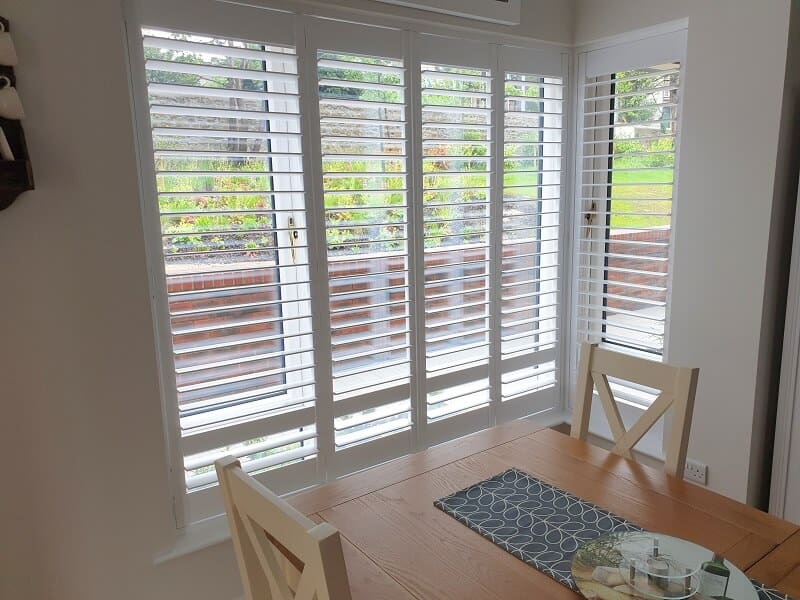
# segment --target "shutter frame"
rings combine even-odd
[[[491,209],[492,192],[490,184],[497,176],[495,121],[498,100],[494,96],[497,71],[492,47],[487,44],[420,35],[421,96],[420,100],[422,157],[434,157],[440,154],[465,157],[461,160],[427,161],[422,172],[423,212],[424,297],[425,407],[428,444],[442,435],[464,434],[493,422],[491,390],[491,296],[493,221]],[[467,110],[449,112],[450,106],[460,106]],[[460,124],[440,128],[439,122]],[[479,129],[469,127],[472,123],[486,126]],[[473,154],[486,160],[470,161]]]
[[[471,387],[470,393],[486,393],[487,372],[498,378],[524,362],[520,359],[481,365],[478,373],[462,374],[439,370],[427,381],[424,368],[425,345],[414,340],[425,336],[424,311],[413,306],[420,298],[417,289],[424,285],[423,220],[440,227],[460,219],[436,217],[435,211],[426,211],[409,200],[421,196],[423,163],[435,162],[431,158],[455,162],[455,172],[465,167],[453,156],[422,158],[423,150],[463,131],[460,120],[484,123],[467,129],[470,135],[482,136],[489,132],[492,145],[500,144],[491,110],[498,111],[497,80],[485,92],[456,94],[457,100],[489,98],[495,107],[482,112],[451,106],[427,109],[457,116],[434,115],[441,133],[422,143],[419,100],[421,78],[418,53],[439,47],[433,62],[448,64],[447,56],[464,61],[464,52],[453,54],[450,49],[459,45],[477,54],[495,78],[501,75],[503,47],[444,36],[433,36],[387,27],[374,27],[240,5],[225,6],[217,2],[173,0],[166,4],[149,0],[126,2],[134,77],[143,81],[146,70],[138,27],[214,33],[214,37],[258,42],[264,38],[277,46],[288,46],[300,39],[291,70],[300,72],[296,94],[247,85],[247,89],[226,90],[186,84],[189,79],[152,84],[154,129],[147,129],[150,113],[146,90],[134,81],[135,108],[140,135],[148,256],[157,321],[162,385],[177,523],[180,527],[220,512],[210,473],[191,475],[190,487],[196,491],[186,494],[186,477],[179,477],[183,468],[205,468],[221,449],[247,458],[248,452],[276,450],[282,442],[316,441],[316,445],[282,449],[294,463],[254,475],[278,493],[292,491],[479,429],[496,422],[551,408],[555,403],[554,392],[535,393],[525,405],[488,406],[482,396],[469,410],[427,423],[425,394],[428,388],[434,391],[461,386]],[[324,244],[324,209],[319,201],[309,205],[308,216],[299,216],[306,199],[323,198],[322,183],[343,177],[323,177],[319,125],[369,128],[371,123],[362,119],[357,122],[342,116],[320,119],[314,96],[317,90],[315,46],[326,37],[342,41],[335,28],[351,32],[345,41],[353,53],[366,54],[366,45],[373,47],[375,56],[391,56],[403,60],[402,70],[380,69],[386,74],[404,72],[405,118],[390,124],[403,129],[391,151],[404,154],[406,184],[401,188],[407,195],[406,241],[409,259],[403,276],[411,292],[403,301],[392,300],[387,306],[403,312],[393,313],[409,319],[412,371],[409,384],[394,385],[377,395],[357,395],[332,402],[332,381],[329,376],[332,362],[323,356],[333,330],[343,326],[330,327],[329,292],[325,269],[320,267],[318,249]],[[295,298],[313,310],[285,319],[289,322],[310,323],[313,314],[313,327],[290,330],[285,337],[312,339],[316,355],[302,367],[311,374],[317,397],[303,396],[280,407],[272,406],[273,413],[262,410],[271,399],[256,393],[242,413],[217,413],[218,426],[236,418],[229,428],[197,423],[223,386],[246,386],[262,377],[282,377],[292,369],[276,362],[279,355],[296,356],[310,351],[304,345],[282,352],[270,351],[239,357],[208,358],[215,352],[228,352],[241,345],[235,338],[208,341],[197,347],[172,347],[167,306],[184,330],[182,334],[220,334],[220,326],[191,324],[191,319],[237,319],[238,326],[265,326],[277,322],[275,317],[256,314],[261,310],[271,310],[280,300],[266,298],[284,283],[218,283],[216,289],[195,292],[191,290],[173,291],[168,302],[165,284],[159,283],[165,267],[158,243],[179,245],[187,258],[204,258],[191,253],[193,244],[181,241],[173,231],[164,239],[159,225],[170,226],[182,219],[211,218],[198,234],[210,243],[212,236],[227,241],[242,238],[232,224],[247,216],[250,234],[286,236],[291,230],[283,220],[292,215],[306,238],[302,244],[277,243],[253,251],[254,262],[270,253],[312,253],[309,272],[291,283],[309,291]],[[360,444],[336,447],[333,439],[345,429],[333,420],[364,409],[397,410],[386,405],[402,398],[410,398],[411,427],[401,435],[383,435],[384,431]],[[154,209],[155,185],[178,177],[195,182],[209,178],[232,183],[234,176],[248,186],[269,176],[289,178],[292,189],[262,185],[258,189],[246,188],[263,197],[262,205],[245,209],[226,203],[241,195],[237,188],[217,189],[219,206],[197,205],[198,191],[190,187],[161,191],[163,214]],[[468,157],[489,175],[465,185],[458,184],[459,174],[441,172],[441,180],[453,180],[451,191],[489,192],[491,179],[500,177],[499,153],[490,151],[486,157]],[[223,167],[184,167],[215,162],[218,166],[248,159],[274,165],[302,163],[302,168],[271,168],[237,172]],[[395,160],[375,154],[368,159],[378,166],[366,172],[360,182],[377,190],[387,178],[379,176],[386,163]],[[176,396],[179,392],[193,395],[194,412],[183,419],[188,434],[181,440]],[[429,267],[429,274],[441,277],[456,267],[473,280],[480,281],[485,277],[470,270],[483,261],[464,260],[452,267]],[[253,370],[247,374],[231,373],[221,378],[219,390],[203,379],[210,370],[234,367]],[[208,41],[175,39],[170,45],[175,52],[214,50],[203,45]],[[191,67],[177,68],[185,76],[203,75],[215,78],[243,73]],[[259,50],[254,47],[229,51],[249,60],[278,58],[269,50]],[[185,146],[152,147],[151,133],[186,142]],[[533,60],[549,60],[563,52],[538,49],[529,53]],[[246,108],[221,108],[228,104],[238,106],[269,103],[271,114]],[[302,132],[300,144],[288,150],[283,147],[297,139],[296,129],[281,128],[291,120]],[[391,104],[364,100],[359,109],[391,109]],[[202,252],[216,260],[232,254],[223,248]],[[298,113],[276,107],[290,105],[299,95],[304,97]],[[270,139],[276,145],[270,150],[253,148],[253,142]],[[209,123],[238,119],[239,127],[210,127]],[[192,273],[199,277],[215,277],[214,269],[199,267]],[[270,454],[253,468],[278,466]],[[189,106],[194,95],[207,95],[206,105]],[[296,79],[281,72],[271,78],[289,84]],[[360,103],[341,99],[331,102],[341,115],[345,103]],[[453,240],[454,233],[431,234],[430,239]],[[373,318],[363,324],[376,328],[388,319]],[[389,90],[375,85],[361,88],[378,94]],[[474,304],[477,310],[488,309],[488,299]],[[439,310],[430,312],[440,321],[448,317]],[[155,157],[162,170],[155,174],[151,159]],[[271,124],[272,131],[246,131]],[[368,44],[358,44],[359,34],[365,32]],[[173,355],[185,363],[172,369]],[[276,339],[276,334],[257,339],[262,343]],[[375,136],[376,149],[388,136]],[[512,52],[521,57],[527,49],[513,48]],[[522,315],[508,315],[509,320],[524,321]],[[264,434],[279,434],[286,437],[264,439]],[[189,300],[202,301],[204,306],[189,306]],[[446,326],[437,338],[449,339]],[[345,134],[336,143],[352,143]],[[341,159],[354,160],[361,158],[351,153]],[[365,226],[370,232],[381,228],[377,224]],[[460,203],[450,203],[450,209],[459,210]],[[346,50],[340,45],[330,45],[338,52]],[[430,38],[424,45],[417,42],[420,37]],[[151,63],[150,67],[169,67],[162,63]],[[242,442],[256,440],[251,447],[243,446]],[[344,229],[346,225],[331,225],[331,229]],[[363,423],[371,423],[372,417],[363,416]],[[238,150],[226,146],[229,138]],[[524,136],[525,129],[510,133]],[[501,313],[498,304],[495,311],[498,319]],[[305,387],[304,380],[292,385]],[[147,46],[159,43],[147,40]],[[170,102],[158,102],[169,96]],[[175,376],[182,378],[178,387]],[[265,81],[270,77],[253,77]]]
[[[283,11],[262,7],[255,7],[242,4],[222,3],[217,0],[136,0],[136,2],[127,2],[129,17],[140,27],[172,30],[182,32],[199,32],[208,31],[212,23],[214,35],[221,38],[231,38],[256,42],[267,40],[278,46],[295,46],[295,24],[297,15]]]
[[[619,323],[618,350],[663,360],[668,350],[669,299],[671,286],[674,211],[677,188],[682,93],[686,30],[681,30],[579,54],[576,166],[575,278],[577,287],[573,294],[574,334],[577,341],[588,339],[602,342],[606,337],[607,314],[615,317],[631,321]],[[664,315],[635,315],[642,306],[662,307]],[[656,324],[655,341],[647,342],[643,339],[646,323]],[[660,107],[656,117],[638,117],[648,106]],[[637,298],[636,292],[662,294],[662,299]],[[654,101],[638,105],[636,99],[650,93]],[[633,397],[648,396],[648,391],[632,390]],[[636,306],[615,306],[620,302],[633,302]],[[611,87],[618,82],[631,90]],[[660,220],[666,223],[662,229],[655,225]],[[648,128],[661,129],[652,136]],[[589,246],[587,235],[596,241]],[[662,203],[658,209],[653,208],[655,202]]]
[[[585,78],[592,78],[599,77],[609,73],[634,70],[675,62],[685,63],[685,58],[687,38],[686,28],[618,45],[614,45],[583,53],[585,57]]]
[[[204,519],[208,484],[216,482],[211,463],[216,456],[231,452],[241,456],[248,470],[280,469],[294,462],[316,463],[313,365],[308,282],[308,262],[302,180],[299,78],[294,48],[270,41],[259,42],[215,34],[177,32],[159,25],[158,29],[144,28],[139,43],[149,56],[142,65],[151,83],[150,115],[157,193],[162,208],[159,219],[163,244],[162,272],[167,283],[165,298],[172,336],[175,389],[186,485],[188,520]],[[264,94],[238,95],[236,89],[247,85],[262,86]],[[194,81],[191,90],[177,89],[160,81],[185,81]],[[236,178],[240,181],[232,192],[226,186]],[[275,479],[276,470],[265,473],[267,481]],[[292,471],[316,472],[316,466]],[[295,482],[299,485],[309,485],[316,479]]]
[[[499,284],[499,352],[501,360],[499,383],[502,409],[512,418],[525,413],[525,407],[535,408],[547,392],[554,392],[558,380],[556,373],[560,320],[558,313],[561,305],[561,211],[563,192],[565,82],[560,74],[551,77],[546,69],[533,73],[518,48],[504,65],[503,156],[514,156],[511,161],[503,159],[502,202],[503,219],[500,264],[501,280]],[[531,159],[525,157],[528,146],[533,150]],[[527,132],[527,136],[519,136],[519,132]]]
[[[353,465],[368,466],[372,459],[387,460],[411,451],[413,447],[414,406],[412,388],[410,263],[411,243],[409,218],[410,198],[409,79],[403,31],[313,20],[310,38],[316,76],[315,102],[319,115],[321,197],[324,201],[324,213],[332,218],[347,213],[349,219],[323,222],[326,236],[324,260],[328,274],[326,283],[330,304],[325,310],[331,329],[332,386],[331,391],[333,451],[330,460],[329,477],[347,473]],[[395,350],[382,355],[375,347]],[[368,237],[362,241],[354,238],[363,233]],[[340,243],[332,241],[344,235]]]

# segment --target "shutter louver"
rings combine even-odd
[[[557,328],[559,260],[559,216],[561,197],[562,115],[563,94],[561,79],[506,72],[505,79],[503,182],[503,213],[500,326],[500,352],[502,361],[501,398],[503,402],[553,386],[556,380],[555,349],[558,338]]]
[[[253,473],[284,467],[289,487],[311,484],[309,463],[316,454],[315,400],[309,293],[309,273],[302,168],[297,63],[293,48],[159,30],[143,30],[165,276],[187,491],[200,491],[217,481],[212,462],[227,453],[241,457],[245,469]]]
[[[580,228],[578,284],[579,338],[610,343],[659,356],[663,354],[668,295],[672,205],[676,142],[678,126],[679,63],[672,63],[586,79],[584,87],[582,158],[582,176],[579,203]]]
[[[405,72],[402,60],[321,51],[317,52],[324,203],[330,307],[335,449],[339,450],[411,429],[409,273],[405,87]]]
[[[492,130],[491,73],[486,69],[423,64],[421,78],[422,159],[425,341],[427,404],[427,421],[439,420],[490,404],[489,370],[489,339],[490,203]]]

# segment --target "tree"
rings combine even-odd
[[[670,124],[674,128],[675,114],[675,106],[662,106],[665,91],[670,99],[669,104],[675,104],[677,79],[677,73],[670,73],[663,75],[646,71],[627,71],[617,73],[615,77],[616,82],[614,86],[616,95],[615,104],[617,123],[661,122]]]

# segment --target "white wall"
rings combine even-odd
[[[169,544],[171,522],[131,120],[121,7],[107,0],[27,0],[4,6],[4,15],[11,19],[20,60],[18,85],[29,117],[25,123],[38,187],[0,215],[0,340],[0,391],[4,411],[0,426],[0,450],[4,459],[4,483],[0,497],[0,598],[228,600],[241,593],[229,545],[222,544],[155,567],[152,555]],[[675,358],[703,369],[692,454],[712,465],[711,486],[736,497],[745,497],[757,393],[755,364],[764,354],[760,342],[766,259],[789,0],[761,3],[714,0],[674,2],[583,0],[575,27],[581,41],[688,15],[690,24],[685,124],[684,150],[681,161],[681,211],[675,271],[674,317],[679,325],[671,342]],[[572,1],[524,0],[524,24],[513,31],[539,39],[569,43],[572,39]],[[752,78],[748,90],[761,90],[759,118],[730,124],[752,107],[741,91],[742,73]],[[386,7],[365,0],[352,0],[351,5],[379,11]]]
[[[69,599],[120,598],[233,598],[238,586],[231,553],[223,545],[166,568],[153,568],[152,553],[166,542],[170,526],[159,397],[147,286],[120,4],[99,0],[70,3],[27,1],[6,6],[20,58],[17,75],[28,118],[25,122],[37,187],[0,215],[2,339],[3,421],[18,434],[2,441],[4,463],[24,484],[11,488],[6,474],[3,494],[15,492],[13,512],[1,512],[2,547],[11,555],[0,576],[0,597]],[[20,530],[17,539],[29,556],[16,555],[17,543],[6,538],[7,526]],[[34,590],[22,592],[26,565]]]
[[[120,2],[101,0],[26,0],[3,4],[3,15],[10,18],[20,60],[17,75],[28,118],[25,123],[37,186],[0,215],[0,344],[0,391],[3,409],[0,433],[4,480],[0,495],[0,597],[22,599],[95,600],[158,599],[229,600],[242,593],[229,544],[224,544],[154,567],[153,556],[170,542],[171,522],[155,356],[148,291]],[[571,42],[571,2],[525,0],[525,25],[513,31],[564,43]],[[361,2],[362,8],[383,8],[382,4]]]
[[[568,44],[572,43],[576,0],[521,0],[521,23],[517,26],[509,26],[464,19],[457,17],[380,3],[370,0],[326,0],[324,4],[342,6],[371,13],[388,14],[420,19],[427,22],[445,23],[471,29],[478,29],[522,36],[543,41]]]
[[[676,235],[669,356],[671,362],[700,367],[700,378],[689,455],[709,465],[709,487],[740,500],[759,501],[764,487],[764,453],[768,451],[767,418],[773,381],[774,323],[780,316],[780,304],[775,301],[781,289],[777,246],[770,247],[770,230],[781,225],[785,197],[774,192],[787,47],[790,1],[710,0],[665,2],[658,0],[578,0],[574,38],[578,44],[685,17],[689,20],[683,120],[676,208]],[[783,163],[777,175],[783,182]]]

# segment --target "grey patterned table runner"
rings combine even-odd
[[[623,531],[641,531],[640,527],[591,503],[516,469],[510,469],[500,474],[436,501],[434,505],[513,555],[573,590],[577,589],[571,574],[572,556],[582,543],[608,533]],[[788,596],[754,581],[760,600],[792,600]]]

